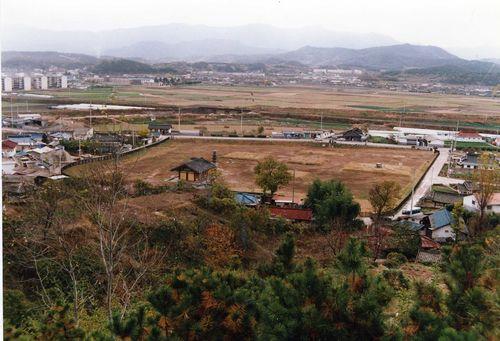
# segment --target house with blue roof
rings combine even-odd
[[[458,223],[457,223],[451,212],[445,209],[441,209],[424,218],[422,222],[427,230],[427,236],[431,237],[434,241],[441,242],[441,243],[456,239],[456,228],[461,226],[460,234],[465,234],[469,233],[462,220]]]
[[[36,148],[40,148],[46,145],[42,141],[32,137],[31,135],[11,135],[7,137],[7,139],[16,143],[21,150],[30,150]]]

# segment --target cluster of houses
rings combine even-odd
[[[24,194],[29,187],[34,184],[42,178],[49,178],[60,174],[62,168],[67,162],[72,162],[73,158],[63,147],[54,141],[46,143],[46,135],[41,133],[27,133],[18,135],[8,135],[2,142],[2,176],[3,190],[4,194],[16,196]]]
[[[2,177],[16,175],[33,177],[38,176],[49,176],[61,173],[60,169],[64,164],[73,160],[73,157],[65,151],[64,147],[60,145],[58,139],[52,139],[45,133],[34,132],[36,133],[25,132],[21,134],[14,134],[6,135],[2,141]]]
[[[459,183],[446,185],[442,184],[434,184],[419,202],[418,212],[411,212],[413,213],[400,220],[414,231],[418,231],[427,246],[425,250],[419,253],[420,260],[425,261],[439,260],[439,250],[441,244],[460,239],[465,239],[470,232],[462,218],[458,222],[450,210],[456,205],[462,205],[463,209],[472,213],[478,213],[480,210],[479,201],[473,181],[466,181]],[[500,192],[495,192],[486,204],[485,211],[486,214],[500,214]],[[422,213],[425,211],[432,212],[427,214]]]
[[[450,165],[449,169],[452,174],[453,169],[468,170],[472,170],[477,169],[481,166],[489,169],[493,169],[494,167],[498,166],[500,162],[500,158],[499,154],[495,154],[491,153],[487,154],[489,156],[486,161],[486,164],[482,163],[481,157],[481,153],[475,152],[466,152],[454,151],[450,156]]]
[[[456,204],[462,204],[465,209],[472,212],[476,212],[479,211],[478,201],[479,201],[474,193],[474,184],[470,181],[464,181],[464,183],[445,185],[437,184],[433,185],[423,198],[421,199],[420,204],[421,208],[430,209],[443,208],[450,207]],[[485,209],[486,213],[491,213],[500,214],[500,193],[495,193],[487,204]]]

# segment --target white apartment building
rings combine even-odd
[[[47,75],[48,83],[48,88],[67,88],[67,77],[63,75],[59,76],[60,75],[49,75],[48,77]]]
[[[32,78],[32,87],[33,89],[46,90],[48,89],[48,79],[46,76],[42,75],[37,75],[33,77]]]
[[[19,90],[24,90],[28,91],[31,90],[31,77],[27,76],[16,76],[12,78],[12,89]]]
[[[2,77],[1,80],[1,88],[2,92],[12,92],[13,86],[12,78],[10,77]]]

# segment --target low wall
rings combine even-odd
[[[427,169],[421,176],[418,181],[414,186],[414,188],[417,188],[430,170],[441,153],[437,150],[435,153],[435,157],[434,158],[430,164]],[[411,196],[411,190],[400,202],[397,207],[393,209],[392,213],[393,215],[397,213],[398,211],[402,209],[402,208],[406,202]]]
[[[110,160],[116,156],[109,154],[107,155],[98,156],[87,159],[82,159],[68,164],[63,166],[60,173],[69,176],[66,171],[71,168],[84,164],[86,164],[101,161]],[[170,137],[165,138],[165,139],[158,141],[124,152],[119,154],[119,156],[123,156],[132,154],[158,145],[168,141]]]

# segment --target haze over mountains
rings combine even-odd
[[[44,68],[51,65],[58,65],[66,68],[91,66],[100,72],[130,72],[127,68],[137,71],[159,70],[166,66],[161,63],[184,62],[198,62],[244,64],[264,65],[290,63],[309,67],[350,68],[361,68],[370,70],[403,72],[418,69],[419,74],[429,74],[452,75],[457,82],[465,75],[474,79],[488,79],[487,83],[495,84],[500,68],[495,60],[473,61],[462,59],[436,46],[402,44],[387,36],[375,34],[362,34],[330,31],[319,27],[289,28],[279,28],[268,25],[255,24],[232,27],[212,27],[203,25],[169,24],[158,26],[151,26],[94,32],[90,31],[58,31],[42,30],[25,27],[8,28],[3,40],[3,49],[2,58],[2,66],[16,68]],[[112,58],[133,59],[125,62],[108,62]]]
[[[140,27],[93,32],[89,31],[56,31],[37,29],[23,26],[11,27],[6,28],[2,44],[4,50],[33,51],[55,51],[96,55],[115,55],[119,57],[140,58],[152,60],[157,56],[155,50],[162,50],[169,53],[163,57],[173,59],[199,55],[201,51],[205,51],[204,57],[215,55],[226,54],[257,54],[269,52],[288,51],[297,49],[307,45],[321,47],[365,48],[379,46],[393,45],[399,43],[390,37],[371,33],[363,34],[331,31],[318,27],[290,28],[278,28],[273,26],[260,24],[253,24],[231,27],[214,27],[202,25],[168,24],[168,25]],[[147,42],[148,49],[143,48]],[[215,47],[210,45],[220,45]]]

